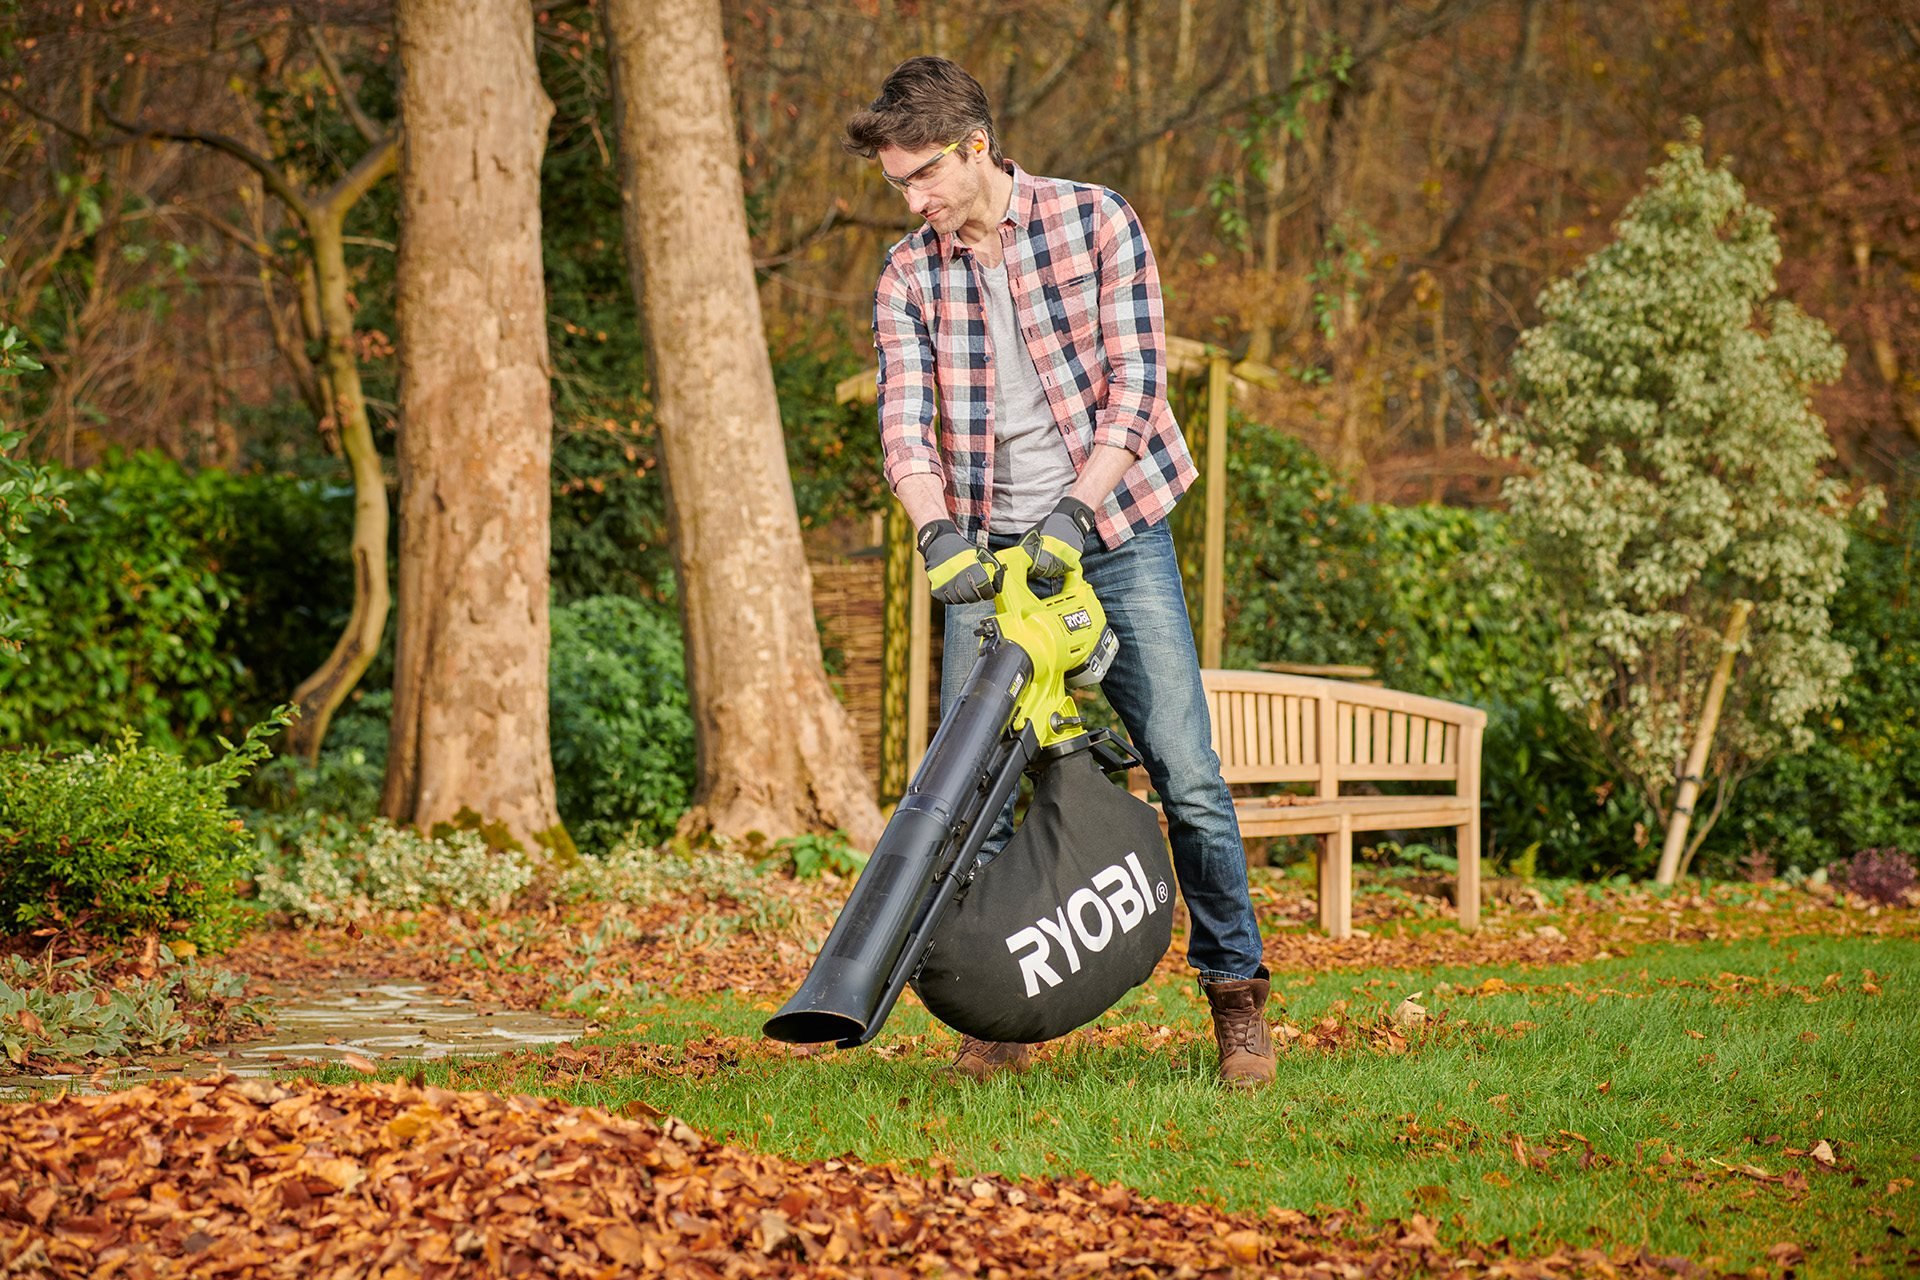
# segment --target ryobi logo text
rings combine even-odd
[[[1076,890],[1052,916],[1046,916],[1006,938],[1007,950],[1017,956],[1029,1000],[1040,992],[1043,981],[1048,987],[1059,986],[1064,980],[1049,962],[1055,942],[1066,955],[1069,974],[1082,971],[1081,950],[1094,954],[1104,950],[1115,937],[1116,922],[1120,933],[1129,933],[1166,901],[1167,885],[1150,886],[1136,854],[1129,851],[1122,863],[1113,864],[1091,877],[1091,887]]]

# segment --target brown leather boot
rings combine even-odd
[[[1219,1076],[1223,1084],[1255,1090],[1275,1080],[1276,1061],[1269,1027],[1263,1015],[1269,996],[1269,973],[1263,966],[1254,978],[1236,981],[1202,981],[1201,986],[1210,1006],[1220,1058]]]
[[[963,1035],[960,1052],[947,1069],[949,1073],[976,1081],[985,1081],[1004,1072],[1024,1072],[1031,1064],[1030,1046],[1024,1044],[987,1041]]]

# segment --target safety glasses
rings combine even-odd
[[[897,177],[883,173],[884,181],[903,194],[916,189],[923,189],[926,175],[944,158],[958,149],[965,140],[964,138],[950,143],[922,164],[906,175]]]

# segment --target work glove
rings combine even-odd
[[[1022,537],[1020,545],[1031,560],[1030,576],[1042,580],[1059,580],[1069,571],[1079,567],[1081,555],[1095,528],[1095,512],[1090,506],[1070,496],[1061,498],[1052,511]]]
[[[992,599],[998,590],[1001,566],[990,554],[962,535],[952,520],[943,519],[930,522],[918,531],[917,544],[927,570],[933,598],[945,605],[958,605]]]

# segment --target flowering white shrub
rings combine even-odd
[[[682,902],[690,913],[688,928],[698,931],[717,923],[729,931],[743,929],[760,934],[779,934],[812,927],[789,896],[777,890],[782,877],[772,874],[772,863],[754,861],[721,840],[715,848],[692,849],[626,844],[601,857],[585,857],[563,874],[554,890],[561,899],[602,901],[644,906],[664,902]]]
[[[325,922],[374,910],[405,910],[429,907],[501,909],[534,878],[534,862],[522,851],[494,851],[476,831],[456,831],[431,839],[410,828],[379,820],[351,832],[336,828],[302,839],[291,854],[273,854],[257,869],[256,884],[259,900],[265,908]]]
[[[1524,408],[1487,429],[1482,447],[1526,465],[1503,492],[1565,630],[1554,696],[1590,726],[1605,757],[1666,817],[1734,601],[1755,603],[1707,771],[1720,782],[1714,817],[1740,776],[1770,754],[1810,744],[1809,716],[1834,706],[1853,656],[1830,632],[1828,605],[1841,584],[1852,503],[1840,483],[1822,473],[1832,450],[1810,390],[1839,376],[1845,353],[1822,323],[1785,301],[1769,301],[1781,252],[1768,211],[1752,205],[1726,167],[1708,168],[1692,123],[1689,143],[1675,145],[1615,228],[1615,239],[1540,296],[1543,323],[1525,334],[1513,362],[1513,390]],[[1878,508],[1878,494],[1867,494],[1863,516]]]

